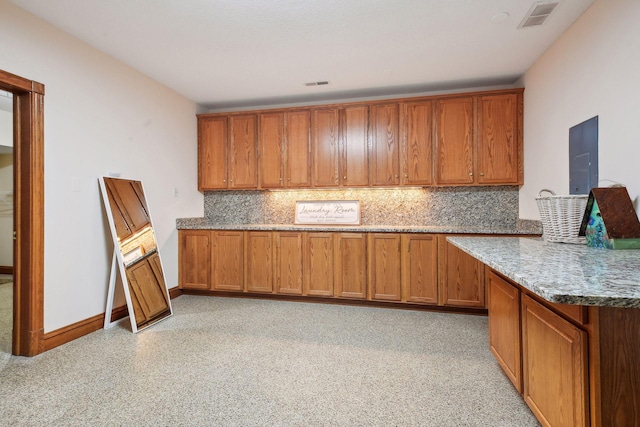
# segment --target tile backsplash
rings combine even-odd
[[[240,191],[213,191],[205,192],[204,205],[205,217],[209,222],[221,224],[294,224],[295,200],[361,200],[362,225],[440,226],[515,227],[518,221],[518,211],[519,199],[517,186],[500,186],[496,187],[406,188],[395,188],[316,190]]]

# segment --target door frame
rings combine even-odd
[[[44,116],[44,85],[40,83],[0,70],[0,89],[13,93],[14,155],[14,280],[12,351],[14,355],[27,356],[34,356],[44,351]]]

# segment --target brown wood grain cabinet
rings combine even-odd
[[[400,105],[396,103],[388,104],[372,105],[370,111],[371,133],[372,148],[371,151],[371,186],[396,186],[400,184],[400,159],[399,155],[401,138],[400,133]]]
[[[312,110],[312,134],[313,166],[312,185],[315,187],[336,187],[340,184],[339,175],[339,142],[340,138],[339,123],[339,108],[319,108]]]
[[[212,259],[212,286],[214,290],[235,291],[244,291],[244,233],[241,231],[213,231],[213,247],[211,251]]]
[[[409,186],[427,186],[433,184],[433,102],[429,101],[420,101],[416,102],[406,102],[402,104],[401,127],[402,131],[401,160],[401,184]]]
[[[198,114],[198,183],[200,191],[226,189],[315,188],[397,186],[462,186],[523,184],[523,89],[516,89],[368,102],[361,102],[232,113]]]
[[[368,146],[369,108],[366,104],[348,107],[341,109],[341,128],[340,151],[340,185],[349,187],[369,185],[369,151]]]
[[[258,135],[259,147],[258,151],[259,165],[259,186],[262,188],[284,188],[284,154],[285,122],[284,113],[280,112],[274,113],[263,113],[259,115],[259,131]]]
[[[523,384],[523,396],[525,401],[541,423],[546,426],[590,426],[588,400],[588,371],[587,354],[588,348],[587,333],[526,295],[522,295]]]
[[[520,304],[520,291],[515,287],[492,271],[487,270],[486,281],[488,289],[489,333],[489,341],[490,349],[498,361],[507,376],[518,391],[522,394],[522,354]]]
[[[110,202],[117,236],[120,241],[124,240],[141,230],[150,225],[150,219],[148,214],[148,210],[141,183],[138,181],[115,179],[104,180]]]
[[[475,258],[446,241],[446,236],[439,236],[439,252],[440,294],[440,303],[444,305],[453,306],[472,307],[485,308],[485,287],[484,264],[479,261]]]
[[[401,254],[400,250],[401,242],[401,235],[394,233],[370,233],[368,237],[369,243],[369,276],[370,298],[376,300],[400,301],[402,297],[401,292],[402,287],[401,280]]]
[[[310,133],[311,125],[311,114],[309,110],[294,110],[285,113],[285,157],[284,161],[285,171],[285,187],[290,188],[307,188],[311,186],[311,137]]]
[[[130,295],[133,303],[137,326],[141,326],[170,312],[166,287],[160,264],[160,259],[157,252],[152,253],[152,254],[131,266],[127,267],[126,274],[129,285]]]
[[[367,257],[366,259],[367,247],[366,234],[360,233],[336,233],[334,238],[335,246],[335,269],[334,292],[335,297],[346,298],[367,299]]]
[[[271,232],[251,231],[245,232],[244,241],[245,246],[244,251],[245,272],[244,270],[245,285],[244,289],[248,292],[272,293],[274,289],[273,286],[273,272],[274,268],[273,259],[273,235]]]
[[[436,184],[450,185],[455,184],[464,184],[469,185],[474,183],[474,97],[462,97],[461,98],[445,99],[436,101],[436,117],[437,135],[435,159],[436,169]]]
[[[438,304],[438,240],[436,235],[420,234],[415,234],[411,233],[402,235],[402,301],[411,303],[434,304]]]
[[[207,290],[211,288],[211,283],[210,279],[211,271],[211,259],[210,246],[211,232],[207,230],[179,230],[179,250],[178,254],[179,258],[179,286],[183,289],[192,289]]]
[[[245,115],[234,115],[229,117],[229,189],[253,189],[257,188],[257,125],[258,119],[256,114],[249,114]]]
[[[333,296],[334,292],[335,257],[334,252],[334,234],[322,232],[308,232],[304,234],[304,295],[313,296],[324,296],[328,297]]]
[[[198,187],[200,191],[208,190],[225,189],[228,187],[227,177],[228,171],[227,167],[228,161],[228,121],[226,116],[216,116],[212,117],[200,117],[198,120]]]
[[[297,232],[275,232],[275,269],[274,273],[275,277],[275,292],[281,294],[302,295],[303,291],[304,275],[303,244],[303,233]]]
[[[477,165],[478,173],[477,180],[479,184],[509,183],[517,184],[519,179],[518,128],[518,99],[517,94],[478,96],[478,136]]]

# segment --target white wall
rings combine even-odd
[[[552,45],[526,73],[523,79],[525,90],[524,140],[525,146],[525,183],[520,192],[520,217],[530,219],[540,219],[534,199],[539,189],[550,188],[561,194],[569,194],[568,140],[569,128],[594,116],[599,115],[599,178],[625,184],[638,212],[640,190],[640,112],[638,106],[640,91],[640,3],[636,0],[597,0],[585,13],[557,42]],[[599,186],[609,186],[609,182],[603,182]]]
[[[13,266],[13,169],[13,152],[6,154],[0,154],[0,266]]]
[[[13,147],[13,117],[12,113],[4,110],[0,109],[0,146]]]
[[[169,287],[177,286],[177,244],[176,217],[203,216],[203,199],[197,188],[197,161],[196,104],[130,68],[25,12],[5,0],[0,1],[0,69],[43,83],[45,92],[45,333],[104,312],[112,245],[102,204],[97,178],[109,171],[120,171],[122,176],[143,180]],[[79,191],[72,191],[73,178],[79,179]],[[173,197],[174,187],[179,189],[179,197]]]

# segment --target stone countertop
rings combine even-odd
[[[448,241],[520,285],[550,302],[567,304],[640,308],[640,250],[612,250],[591,248],[585,245],[578,245],[546,242],[539,238],[501,237],[449,237]]]
[[[492,227],[454,226],[450,227],[444,226],[425,226],[367,225],[354,226],[326,225],[306,225],[284,224],[225,224],[213,223],[204,218],[180,218],[176,220],[176,229],[185,230],[237,230],[260,231],[316,231],[339,232],[384,232],[407,233],[431,233],[454,234],[493,234],[530,235],[541,234],[541,230],[535,227]]]

